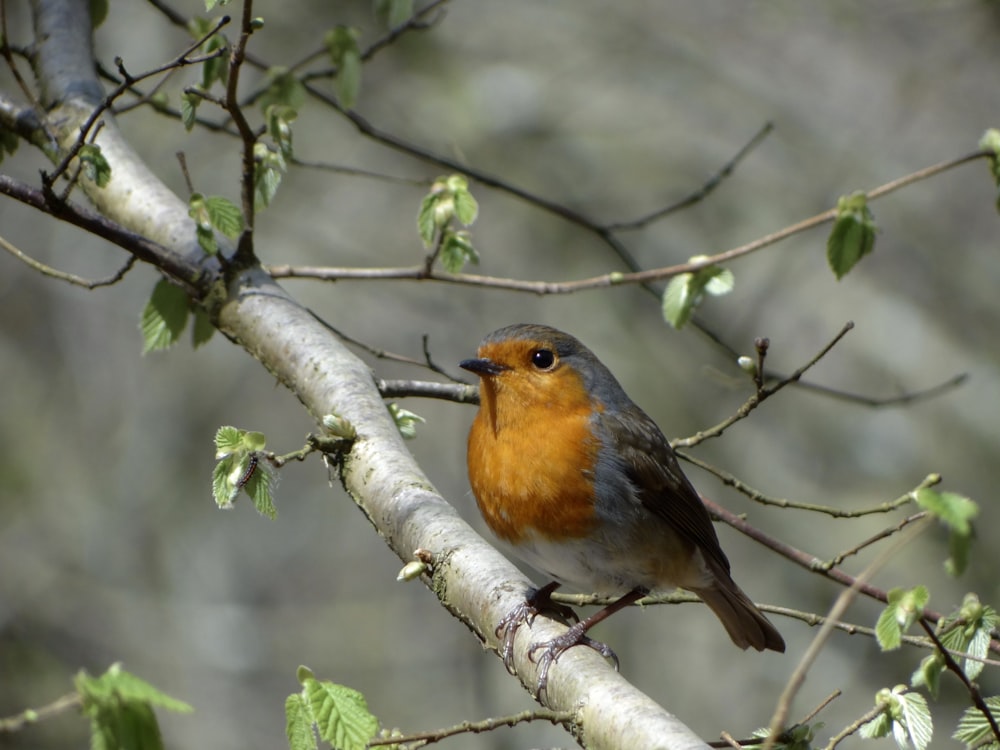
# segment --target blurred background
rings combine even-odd
[[[400,564],[318,460],[289,466],[280,477],[277,521],[259,519],[247,502],[223,513],[211,501],[212,436],[223,423],[265,432],[275,452],[298,449],[313,426],[297,401],[241,350],[219,337],[195,353],[186,341],[170,352],[142,357],[138,317],[158,276],[140,266],[114,287],[90,292],[45,278],[4,253],[0,265],[0,716],[40,706],[69,691],[77,670],[100,674],[114,661],[196,708],[190,716],[160,715],[169,747],[284,747],[283,705],[299,666],[362,691],[384,724],[412,732],[528,709],[534,701],[420,583],[395,583]],[[705,202],[622,238],[645,268],[732,248],[835,205],[837,197],[973,151],[985,128],[999,125],[1000,5],[982,0],[838,0],[822,3],[685,0],[609,4],[592,0],[453,0],[430,31],[408,34],[366,64],[357,110],[381,129],[606,222],[636,218],[696,191],[768,121],[776,129]],[[751,354],[754,336],[770,337],[769,365],[786,373],[804,363],[850,319],[857,327],[807,377],[812,382],[872,397],[892,397],[969,373],[965,386],[939,397],[903,406],[872,408],[790,388],[696,453],[771,496],[850,509],[891,501],[932,473],[980,503],[979,538],[968,574],[956,581],[943,574],[947,535],[939,528],[911,545],[873,581],[880,587],[929,585],[934,609],[952,610],[968,590],[997,605],[1000,394],[1000,265],[994,185],[981,161],[886,197],[872,205],[880,229],[874,254],[838,283],[824,260],[827,226],[735,262],[736,291],[705,306],[700,319],[735,350]],[[751,390],[730,356],[692,329],[675,332],[662,323],[658,298],[633,287],[548,297],[429,283],[287,281],[284,286],[334,326],[371,346],[419,358],[424,333],[434,360],[454,373],[485,333],[510,322],[539,321],[573,332],[593,349],[670,437],[689,435],[729,416]],[[762,725],[815,630],[799,621],[775,618],[790,647],[785,655],[738,652],[704,606],[627,610],[596,630],[620,655],[623,674],[710,741],[723,729],[740,738]],[[414,223],[425,186],[296,168],[257,223],[257,248],[265,262],[357,266],[413,265],[425,257]],[[525,203],[473,183],[481,214],[472,231],[485,275],[567,281],[623,268],[595,236]],[[837,688],[845,693],[821,714],[828,737],[871,708],[877,689],[907,681],[925,651],[880,653],[871,639],[835,633],[794,704],[797,719]],[[174,153],[184,150],[196,189],[238,200],[239,144],[140,109],[120,121],[136,149],[180,195],[188,193]],[[322,44],[322,32],[340,23],[358,26],[364,46],[382,35],[367,2],[314,2],[254,4],[265,25],[250,50],[268,64],[289,66]],[[913,511],[849,521],[756,505],[691,467],[698,488],[775,536],[827,560]],[[310,102],[294,127],[297,157],[424,181],[443,172],[366,139],[336,114]],[[95,278],[109,275],[125,261],[117,248],[6,200],[0,202],[1,235],[41,262]],[[410,399],[402,404],[427,419],[410,447],[436,487],[478,528],[483,529],[467,486],[464,451],[472,407]],[[720,526],[737,581],[758,601],[823,613],[841,589]],[[148,3],[117,3],[96,35],[97,57],[108,70],[118,55],[133,74],[160,65],[188,45],[188,36]],[[531,726],[456,739],[444,747],[495,748],[571,746],[571,738],[554,727]],[[84,721],[68,715],[0,740],[0,747],[77,747],[87,740]],[[947,676],[934,710],[936,747],[944,746],[968,697]],[[1,169],[34,184],[45,163],[24,145]],[[30,20],[20,5],[8,4],[12,44],[30,43]],[[431,378],[427,371],[368,358],[379,377]],[[873,626],[881,607],[861,599],[847,613],[851,622]],[[171,101],[200,74],[188,69],[168,82]],[[1000,692],[995,669],[980,677],[984,695]],[[857,573],[878,553],[870,549],[844,565]],[[186,17],[205,10],[193,0],[172,5]],[[16,100],[17,88],[6,70],[2,90]]]

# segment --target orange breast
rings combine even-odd
[[[594,527],[593,471],[599,445],[592,433],[589,422],[591,408],[576,375],[572,374],[575,383],[548,393],[545,398],[524,398],[524,392],[513,392],[502,383],[496,384],[484,379],[481,390],[482,403],[469,435],[468,456],[470,482],[480,510],[488,526],[500,539],[515,545],[531,533],[550,541],[586,536]]]

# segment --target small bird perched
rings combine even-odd
[[[729,565],[702,499],[680,469],[673,450],[653,420],[634,404],[605,365],[576,338],[547,326],[520,323],[497,330],[481,341],[476,358],[462,361],[459,366],[480,376],[480,406],[468,438],[468,468],[471,487],[487,525],[516,555],[555,581],[531,593],[526,602],[504,618],[497,632],[505,665],[512,671],[514,634],[550,602],[551,593],[562,584],[620,598],[551,641],[531,645],[531,655],[541,651],[538,691],[544,692],[549,668],[565,650],[582,642],[618,663],[609,647],[586,636],[589,628],[653,590],[680,587],[695,593],[714,611],[737,647],[784,652],[783,637],[731,578]]]

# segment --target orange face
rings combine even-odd
[[[594,406],[576,369],[561,359],[555,347],[541,340],[519,338],[487,342],[479,349],[477,359],[464,361],[461,366],[481,376],[480,407],[469,434],[469,479],[484,519],[499,538],[516,545],[532,532],[547,540],[582,537],[593,528],[593,470],[599,445],[592,432],[591,416]]]

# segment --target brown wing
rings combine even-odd
[[[710,517],[697,492],[683,473],[669,444],[653,420],[634,404],[630,404],[614,413],[602,412],[599,416],[602,435],[612,443],[615,454],[622,458],[622,467],[637,490],[643,506],[668,524],[684,538],[701,550],[711,568],[721,567],[728,576],[730,565],[720,545]]]

